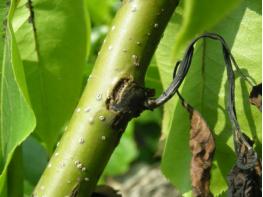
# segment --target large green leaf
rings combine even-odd
[[[186,0],[182,2],[184,8],[182,18],[183,16],[183,22],[178,33],[176,40],[177,41],[173,47],[172,54],[172,60],[178,59],[178,52],[184,48],[186,43],[199,33],[209,29],[212,27],[228,14],[230,10],[232,10],[237,4],[241,2],[240,0],[216,0],[212,2],[212,4],[210,0],[201,0],[197,1],[193,0]]]
[[[125,173],[129,168],[130,163],[135,159],[138,154],[138,153],[135,142],[134,143],[133,137],[134,125],[134,121],[133,121],[131,122],[130,122],[124,134],[121,139],[119,144],[114,151],[113,155],[111,157],[109,162],[106,167],[104,171],[104,175],[109,176],[119,175]]]
[[[16,43],[13,30],[11,24],[12,19],[15,7],[15,1],[11,1],[10,10],[9,10],[6,34],[5,37],[5,42],[3,59],[1,60],[2,64],[1,87],[1,97],[0,118],[1,122],[0,133],[0,174],[0,196],[3,197],[7,196],[6,189],[7,167],[11,160],[13,154],[17,146],[21,144],[33,130],[36,124],[34,113],[31,107],[27,91],[23,67],[19,54]]]
[[[202,113],[208,124],[215,134],[216,142],[216,152],[212,170],[211,190],[216,195],[218,195],[227,189],[226,177],[234,162],[235,158],[233,150],[232,135],[232,131],[225,108],[227,92],[227,78],[220,45],[214,41],[207,40],[195,46],[196,50],[190,71],[184,83],[181,91],[185,98]],[[244,73],[248,72],[257,82],[261,82],[261,7],[259,1],[243,1],[240,6],[216,26],[211,31],[218,33],[224,37],[231,48],[233,54]],[[168,106],[170,107],[170,115],[165,117],[169,119],[171,123],[168,128],[169,132],[162,163],[162,169],[164,173],[182,192],[188,192],[191,188],[190,177],[189,173],[191,156],[188,144],[189,138],[189,126],[188,115],[175,98]],[[250,88],[238,77],[236,81],[236,104],[238,118],[241,125],[242,130],[255,140],[257,150],[261,152],[261,126],[260,115],[255,108],[251,107],[248,102],[248,93]],[[172,75],[164,71],[160,68],[162,78],[167,81],[166,76]],[[212,26],[201,29],[202,31],[207,30]],[[158,57],[161,59],[165,58],[160,56]],[[167,87],[167,82],[163,84]],[[209,19],[209,13],[206,13]]]
[[[108,24],[112,21],[114,14],[114,12],[118,6],[119,3],[121,3],[117,0],[86,0],[89,12],[91,16],[91,19],[94,25],[107,24]],[[98,6],[99,4],[99,8]]]
[[[29,196],[32,194],[34,186],[36,185],[48,162],[48,154],[46,150],[34,137],[30,136],[23,144],[22,147],[23,153],[22,151],[23,157],[23,164],[24,164],[22,169],[24,174],[24,193],[28,195]]]
[[[87,54],[87,46],[89,43],[89,29],[88,17],[84,0],[78,1],[73,1],[67,0],[63,1],[57,0],[33,0],[32,6],[28,5],[28,0],[21,0],[18,4],[13,22],[15,33],[22,59],[24,64],[29,91],[30,98],[37,118],[37,127],[35,133],[45,145],[50,153],[52,152],[54,145],[62,131],[62,127],[70,117],[77,102],[82,88],[83,71]]]
[[[156,147],[158,143],[158,138],[160,134],[159,128],[161,124],[161,118],[162,114],[160,109],[158,109],[153,112],[151,111],[145,111],[137,118],[131,121],[128,125],[119,143],[111,157],[104,171],[104,175],[108,176],[112,176],[121,175],[128,171],[131,164],[134,160],[146,161],[149,162],[153,160],[156,152]],[[157,83],[153,82],[152,85]]]
[[[151,88],[155,90],[155,94],[158,95],[160,95],[162,93],[163,89],[162,84],[160,78],[159,70],[157,66],[156,60],[154,57],[149,67],[148,67],[145,79],[145,85],[147,88]]]
[[[19,197],[23,196],[24,180],[24,173],[22,169],[23,163],[22,149],[21,145],[17,147],[16,148],[12,156],[12,158],[9,164],[8,169],[7,177],[7,181],[8,189],[7,187],[8,195],[8,196],[13,197]]]
[[[217,23],[221,19],[225,17],[241,0],[217,0],[212,3],[208,0],[195,1],[193,0],[188,0],[184,1],[181,1],[169,23],[164,34],[164,36],[157,50],[156,55],[157,65],[160,71],[160,77],[164,88],[170,84],[172,78],[171,74],[173,70],[175,62],[183,54],[183,50],[188,42],[196,35],[207,30]],[[174,108],[175,107],[174,100],[171,100],[164,108],[163,126],[162,130],[165,135],[169,132],[169,128],[171,124]]]

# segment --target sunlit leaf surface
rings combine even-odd
[[[233,148],[231,128],[226,110],[227,82],[225,67],[220,45],[214,41],[207,40],[204,42],[200,42],[196,47],[195,53],[191,68],[181,89],[183,95],[203,116],[211,129],[215,132],[216,144],[216,151],[212,169],[211,190],[215,195],[218,195],[227,189],[226,177],[234,163],[235,158]],[[231,14],[226,16],[222,21],[212,28],[204,22],[204,26],[199,33],[206,31],[210,31],[218,33],[224,37],[231,48],[232,52],[243,72],[250,75],[257,82],[261,82],[261,9],[259,1],[243,1]],[[191,189],[189,169],[190,169],[190,151],[188,143],[189,135],[189,123],[187,120],[187,115],[179,104],[177,98],[167,104],[166,111],[166,122],[170,123],[167,128],[168,136],[162,164],[162,168],[165,175],[174,183],[177,188],[183,192],[187,192]],[[261,155],[261,116],[257,110],[250,106],[248,101],[250,88],[236,72],[236,102],[237,114],[242,130],[255,140],[256,144],[256,149]],[[171,74],[172,64],[169,65],[162,54],[157,52],[157,63],[159,67],[164,86],[168,86]],[[170,32],[167,32],[167,37],[165,37],[159,50],[165,50],[163,46],[169,41]],[[179,58],[173,55],[166,58],[175,59]],[[207,15],[207,20],[214,19]],[[161,65],[164,61],[168,67]],[[214,20],[215,25],[219,20]],[[198,24],[202,27],[202,21]],[[169,29],[176,32],[176,29]]]
[[[1,60],[2,64],[1,87],[0,127],[0,173],[0,196],[3,197],[7,196],[6,189],[6,182],[7,168],[10,161],[14,152],[16,147],[22,143],[29,135],[33,130],[35,128],[36,122],[33,110],[32,110],[27,90],[22,62],[19,55],[16,42],[14,35],[13,29],[10,22],[12,19],[15,6],[14,2],[12,2],[10,8],[8,16],[8,21],[6,30],[4,50],[3,59]]]
[[[51,153],[58,138],[61,133],[63,126],[70,117],[78,101],[82,88],[83,73],[87,52],[87,47],[89,38],[88,31],[89,33],[87,20],[88,20],[83,1],[72,2],[67,0],[62,2],[58,0],[53,1],[45,0],[34,0],[31,5],[27,0],[21,0],[17,7],[13,23],[18,46],[25,69],[30,98],[37,118],[37,127],[35,133],[40,139]]]

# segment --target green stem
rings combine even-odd
[[[63,137],[60,143],[52,157],[34,192],[34,196],[46,196],[55,197],[75,196],[79,189],[81,184],[81,188],[85,188],[86,196],[90,196],[95,187],[98,180],[112,153],[119,141],[122,133],[126,126],[128,121],[133,117],[139,115],[137,104],[139,105],[144,101],[140,101],[142,94],[141,90],[144,85],[144,79],[147,68],[153,54],[166,26],[178,2],[177,0],[127,0],[124,1],[115,18],[111,29],[106,38],[96,62],[91,76],[75,111]]]

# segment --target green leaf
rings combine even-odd
[[[116,148],[109,161],[106,168],[105,167],[104,175],[109,176],[114,176],[123,174],[129,170],[132,161],[140,159],[141,155],[145,156],[145,152],[147,155],[143,159],[153,160],[153,155],[155,154],[158,141],[159,133],[158,128],[161,124],[160,120],[162,115],[161,110],[157,108],[154,112],[150,111],[144,111],[140,116],[129,123],[121,139],[119,144]],[[136,131],[142,134],[140,136],[136,136],[135,131]],[[135,137],[139,138],[136,146],[136,141]],[[150,159],[146,157],[149,155]]]
[[[12,157],[12,159],[8,167],[8,180],[7,178],[8,184],[8,196],[13,197],[19,197],[23,196],[23,185],[24,187],[23,180],[23,166],[22,147],[20,146],[18,146],[15,151]]]
[[[48,162],[49,157],[47,151],[41,145],[34,137],[30,136],[23,144],[22,146],[23,150],[23,163],[24,163],[23,167],[24,175],[25,180],[32,185],[36,185]]]
[[[155,94],[158,95],[160,95],[162,93],[163,89],[162,84],[160,80],[160,76],[158,67],[157,66],[155,58],[153,58],[149,67],[148,67],[145,79],[145,85],[147,88],[151,88],[155,90]]]
[[[29,136],[23,143],[22,146],[23,166],[20,166],[20,168],[23,172],[24,184],[24,196],[31,196],[32,193],[34,188],[48,163],[48,158],[49,160],[48,154],[46,150],[33,136]]]
[[[36,122],[33,110],[32,110],[29,99],[25,79],[23,67],[19,54],[16,43],[13,30],[11,24],[12,19],[15,7],[15,2],[11,0],[11,4],[8,16],[8,20],[6,34],[3,59],[1,80],[1,98],[0,117],[1,123],[0,132],[1,136],[0,147],[0,168],[1,172],[0,177],[0,196],[6,197],[7,193],[6,186],[7,167],[11,160],[13,154],[17,146],[21,144],[33,130],[35,128]]]
[[[214,132],[216,140],[216,151],[212,169],[211,190],[216,196],[220,194],[227,189],[227,185],[226,181],[227,175],[234,163],[235,157],[233,147],[232,130],[228,118],[227,112],[225,108],[227,92],[227,80],[221,47],[216,41],[207,40],[204,42],[200,42],[196,47],[193,62],[184,84],[182,85],[181,92],[185,99],[201,112],[210,127]],[[215,27],[210,31],[218,33],[224,37],[229,45],[236,60],[244,73],[248,73],[257,82],[261,81],[261,47],[261,7],[259,1],[243,1],[241,5]],[[162,162],[162,169],[164,173],[175,185],[182,193],[191,190],[190,174],[189,176],[191,154],[188,146],[189,136],[189,124],[188,117],[186,113],[179,104],[177,98],[168,104],[171,114],[165,117],[172,123],[168,126],[169,133]],[[254,107],[249,105],[248,100],[248,96],[250,89],[236,72],[236,105],[237,115],[243,131],[255,140],[256,144],[256,149],[261,155],[261,126],[260,115]],[[169,74],[162,71],[162,67],[160,67],[161,72],[161,77],[171,76],[172,72]],[[207,28],[202,29],[207,31]]]
[[[91,19],[95,26],[96,25],[104,24],[108,24],[112,21],[114,14],[114,7],[116,10],[116,8],[120,2],[116,0],[105,0],[86,0]],[[99,4],[99,8],[98,10],[98,6]]]
[[[241,2],[241,0],[217,0],[212,2],[212,4],[210,0],[201,0],[197,1],[193,0],[184,0],[183,3],[184,10],[183,11],[183,22],[178,33],[177,37],[177,41],[174,46],[173,52],[173,61],[177,58],[178,51],[180,51],[184,48],[186,43],[192,39],[193,37],[201,32],[208,30],[216,24],[228,14],[237,4]]]
[[[183,49],[185,48],[187,43],[196,35],[208,30],[217,23],[229,13],[241,0],[222,0],[224,1],[217,0],[212,3],[208,0],[195,1],[193,0],[187,0],[185,1],[181,1],[169,23],[165,31],[164,36],[158,48],[155,56],[157,61],[157,66],[159,67],[161,80],[164,88],[170,84],[172,77],[169,77],[173,71],[174,65],[177,59],[181,57],[183,53]],[[165,135],[169,132],[169,128],[172,120],[171,115],[173,111],[174,104],[170,104],[175,101],[171,101],[168,105],[165,106],[162,131]]]
[[[105,169],[104,174],[104,175],[109,176],[119,175],[125,173],[129,168],[131,162],[137,157],[138,153],[135,142],[134,143],[133,137],[134,125],[134,121],[130,122],[126,130],[121,139],[119,144],[116,148],[113,154],[110,159],[110,160]]]
[[[50,153],[53,151],[53,147],[62,131],[62,127],[70,117],[78,101],[82,88],[83,72],[86,59],[89,42],[89,32],[88,17],[84,0],[75,2],[68,0],[63,1],[57,0],[33,0],[32,6],[25,0],[21,0],[17,7],[13,24],[18,45],[25,68],[26,76],[30,97],[37,119],[37,126],[35,133],[45,145]]]

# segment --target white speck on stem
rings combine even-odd
[[[91,108],[89,107],[87,107],[83,110],[86,112],[90,112],[91,110]]]
[[[101,138],[103,141],[106,140],[106,136],[102,135],[104,136],[101,136]]]
[[[136,43],[137,45],[141,45],[141,42],[137,41]]]
[[[82,138],[84,137],[80,137],[79,142],[79,144],[84,144],[85,142],[86,141]]]
[[[159,24],[158,26],[158,23],[155,23],[154,26],[154,28],[158,28]]]
[[[65,162],[63,162],[65,161],[61,162],[60,167],[63,168],[66,166]]]
[[[139,66],[139,60],[138,56],[133,54],[132,57],[132,61],[135,66]]]
[[[113,25],[111,29],[112,31],[117,27],[114,26]]]
[[[46,189],[45,188],[43,185],[39,188],[42,190]]]
[[[108,48],[109,51],[110,49],[110,51],[114,48],[110,45]]]
[[[90,178],[86,177],[83,179],[88,182],[90,180],[88,179]]]
[[[57,151],[55,154],[55,156],[56,158],[59,154]]]
[[[81,169],[82,168],[82,164],[80,162],[78,165],[77,163],[77,168]]]
[[[102,94],[97,94],[96,99],[98,101],[100,101],[102,98]]]
[[[101,115],[100,117],[99,115],[99,120],[104,121],[105,121],[106,118],[105,117]]]
[[[136,12],[137,10],[137,6],[135,5],[133,5],[132,10],[132,12]]]
[[[81,108],[78,107],[76,110],[77,113],[81,111]]]
[[[83,172],[87,171],[86,170],[86,167],[82,167],[81,170]]]
[[[52,164],[50,162],[48,165],[48,168],[51,168],[52,166]]]
[[[73,163],[76,165],[80,164],[81,162],[78,160],[77,160]]]
[[[94,121],[94,120],[91,116],[88,120],[88,121],[91,125]]]

